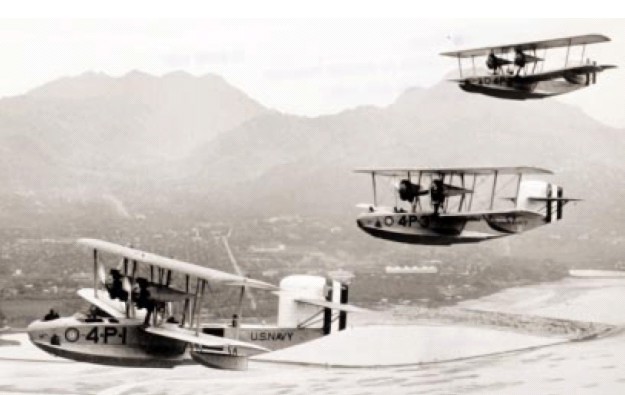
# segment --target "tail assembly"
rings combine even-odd
[[[517,208],[540,212],[545,212],[545,222],[550,223],[554,221],[554,210],[555,212],[555,220],[561,220],[563,217],[563,208],[568,202],[575,201],[579,201],[582,199],[564,197],[563,188],[554,184],[548,183],[544,181],[534,180],[520,182],[518,196],[516,200],[517,204]]]
[[[347,304],[349,289],[348,284],[318,276],[302,275],[292,275],[284,278],[280,283],[278,317],[278,326],[284,328],[322,328],[324,336],[336,330],[342,330],[347,327],[347,312],[363,312],[367,310]]]

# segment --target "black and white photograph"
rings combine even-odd
[[[67,0],[54,5],[32,0],[10,9],[0,19],[0,240],[0,395],[234,394],[625,394],[625,64],[625,21],[602,2],[543,7],[539,2],[410,5],[403,1],[314,3],[237,1],[215,6],[193,2],[92,3]]]

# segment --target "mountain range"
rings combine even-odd
[[[95,215],[106,218],[170,214],[234,218],[291,214],[353,218],[357,211],[353,205],[371,200],[370,179],[352,172],[355,167],[534,165],[554,169],[553,181],[565,187],[565,193],[586,200],[567,211],[567,219],[554,230],[568,238],[606,237],[611,245],[622,244],[625,215],[621,202],[625,195],[620,183],[625,173],[625,134],[586,115],[582,109],[551,99],[522,102],[500,100],[463,92],[447,80],[428,88],[411,88],[386,107],[362,106],[331,115],[315,117],[296,116],[268,109],[216,75],[194,76],[180,71],[158,77],[136,71],[117,78],[94,72],[56,80],[19,96],[0,99],[0,218],[13,223],[31,223],[35,218]],[[601,84],[590,88],[601,99]]]

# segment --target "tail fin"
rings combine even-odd
[[[541,211],[545,210],[545,222],[549,223],[554,220],[554,210],[553,203],[556,203],[555,212],[555,219],[559,220],[563,218],[563,208],[569,201],[579,201],[582,199],[564,197],[563,188],[559,186],[542,181],[534,180],[521,182],[517,203],[517,207],[537,211]]]

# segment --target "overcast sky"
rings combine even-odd
[[[218,74],[266,106],[285,112],[311,116],[336,112],[359,105],[388,105],[405,89],[416,86],[427,87],[437,83],[458,66],[455,60],[439,56],[440,51],[588,33],[601,33],[612,37],[612,42],[587,47],[586,55],[605,64],[620,64],[621,68],[602,73],[596,86],[557,99],[581,106],[591,115],[608,124],[625,128],[625,92],[625,20],[471,19],[283,19],[173,19],[169,20],[127,19],[108,20],[74,19],[0,20],[0,46],[3,50],[0,85],[0,96],[16,95],[56,78],[94,71],[119,76],[136,69],[158,75],[177,70],[184,70],[197,75],[208,73]]]

